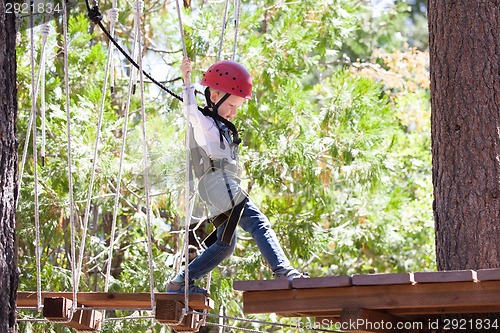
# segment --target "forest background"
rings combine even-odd
[[[254,98],[245,104],[235,121],[243,140],[240,157],[244,168],[243,184],[259,207],[268,215],[292,264],[314,276],[436,270],[432,202],[428,43],[425,1],[310,0],[288,1],[242,1],[235,60],[247,66],[254,81]],[[141,93],[128,94],[131,65],[118,51],[113,53],[111,87],[106,93],[101,142],[79,291],[102,291],[113,218],[118,222],[111,271],[110,291],[131,292],[149,291],[149,279],[142,151]],[[43,166],[39,157],[37,170],[41,235],[41,281],[43,290],[71,291],[69,205],[64,75],[61,19],[51,20],[51,32],[47,38],[44,101],[39,96],[35,110],[46,109],[46,150]],[[161,292],[175,272],[183,234],[182,210],[184,121],[181,103],[146,79],[144,105],[147,116],[148,177],[151,185],[152,228],[155,290]],[[108,39],[88,18],[85,3],[73,3],[70,8],[68,42],[73,174],[79,241],[81,236],[108,52]],[[175,2],[145,1],[141,22],[143,69],[175,92],[181,93],[180,62],[183,56]],[[232,288],[232,281],[274,278],[250,237],[241,231],[235,254],[212,273],[211,293],[216,303],[214,313],[242,316],[242,300]],[[184,1],[183,18],[188,55],[194,61],[194,82],[218,57],[224,1]],[[33,151],[29,139],[17,214],[20,290],[36,290]],[[18,36],[19,156],[23,154],[32,103],[31,30],[22,25]],[[119,16],[115,31],[117,42],[130,52],[133,47],[134,15],[130,2],[118,2]],[[144,320],[108,322],[102,332],[165,332],[170,329]],[[118,214],[113,215],[116,185],[123,134],[123,123],[128,121]],[[221,58],[232,58],[235,10],[230,5]],[[61,325],[21,323],[20,332],[70,332]],[[39,70],[42,38],[39,25],[33,29],[34,69]],[[239,322],[238,326],[270,332],[283,330],[273,325]],[[110,1],[98,4],[104,14],[112,5]],[[113,311],[106,316],[128,316],[131,312]],[[272,321],[288,322],[270,315],[257,318]],[[37,118],[37,127],[41,134],[42,118]],[[19,318],[34,315],[29,312],[21,312]]]

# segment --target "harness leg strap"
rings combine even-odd
[[[203,242],[205,246],[209,247],[217,241],[217,229],[226,222],[222,236],[221,241],[227,245],[231,245],[233,236],[234,236],[237,226],[239,222],[245,206],[248,201],[248,197],[246,195],[243,200],[234,206],[232,209],[221,214],[212,219],[211,221],[216,228]]]

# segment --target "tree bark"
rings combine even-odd
[[[437,262],[439,270],[464,269],[475,269],[500,267],[500,69],[500,2],[487,0],[468,1],[430,0],[429,5],[429,22],[430,44],[433,175]]]
[[[500,26],[500,0],[429,0],[428,8],[431,93],[431,119],[433,166],[434,208],[437,264],[438,270],[474,269],[495,268],[500,267]],[[500,323],[499,314],[461,316],[467,320],[483,318],[495,319]],[[480,332],[485,331],[469,326],[467,332]]]
[[[0,5],[0,332],[15,332],[16,318],[15,314],[18,282],[15,247],[15,204],[17,197],[17,148],[16,129],[17,107],[16,72],[16,39],[15,18],[14,14],[6,14],[6,0],[1,0]]]

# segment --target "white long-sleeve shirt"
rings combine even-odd
[[[206,153],[209,158],[215,161],[218,160],[224,160],[228,163],[237,165],[238,156],[237,149],[238,151],[237,145],[233,144],[229,129],[222,123],[216,124],[216,120],[211,117],[206,116],[198,110],[198,108],[194,94],[194,87],[192,84],[189,89],[183,85],[184,95],[183,101],[186,112],[186,117],[193,128],[195,143],[191,143],[191,147],[198,146]],[[219,126],[222,130],[223,134],[222,145],[221,142],[221,135],[219,130]]]

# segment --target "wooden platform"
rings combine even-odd
[[[356,321],[382,320],[394,322],[417,321],[429,324],[431,320],[441,314],[500,313],[500,269],[473,270],[392,274],[381,274],[342,276],[331,276],[306,279],[257,281],[234,281],[234,289],[243,291],[243,312],[248,314],[265,313],[274,313],[288,317],[316,317],[316,321],[330,319],[334,322],[341,323]],[[353,332],[383,332],[383,330],[360,328],[347,330]],[[500,322],[498,322],[498,331],[500,331]]]

